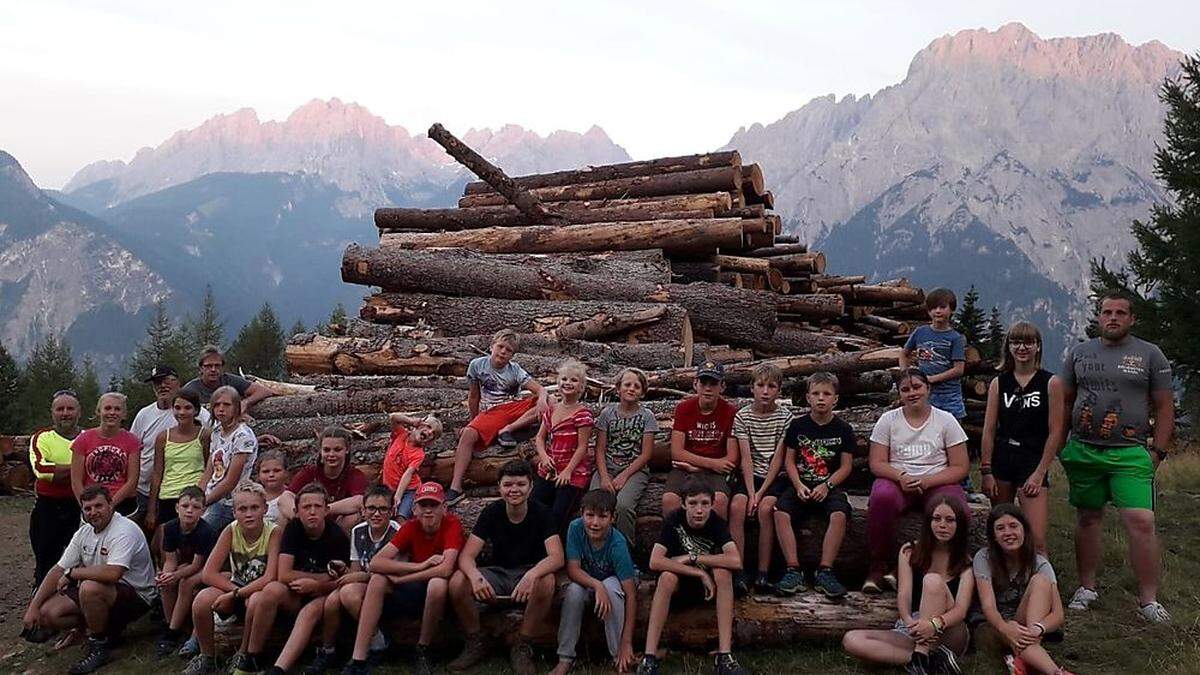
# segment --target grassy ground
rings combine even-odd
[[[1080,674],[1200,673],[1200,591],[1190,581],[1200,579],[1200,452],[1194,451],[1174,456],[1160,471],[1158,521],[1164,549],[1164,580],[1160,597],[1175,619],[1170,626],[1150,626],[1136,615],[1132,579],[1124,563],[1126,542],[1117,520],[1110,515],[1106,523],[1104,565],[1100,579],[1102,598],[1088,614],[1068,613],[1065,642],[1050,649],[1063,664]],[[801,644],[789,649],[756,649],[742,646],[738,655],[743,664],[760,673],[787,672],[842,674],[871,672],[843,655],[837,644]],[[0,671],[35,675],[64,672],[79,655],[75,648],[64,654],[46,654],[44,647],[28,645],[16,639],[22,613],[9,602],[0,618]],[[1072,550],[1073,514],[1066,502],[1066,482],[1059,471],[1053,477],[1051,528],[1049,536],[1051,555],[1064,596],[1069,596],[1076,584]],[[128,630],[126,644],[119,651],[120,660],[101,671],[150,675],[181,671],[183,663],[177,660],[159,661],[153,657],[154,629],[145,619]],[[30,502],[9,497],[0,501],[0,554],[24,547],[25,518]],[[701,654],[671,654],[664,663],[664,669],[672,673],[711,672],[711,658]],[[973,653],[964,660],[964,672],[986,674],[1005,672],[997,656]],[[407,673],[406,657],[403,651],[388,656],[375,673]],[[479,673],[508,672],[507,660],[496,658],[475,670]],[[591,673],[612,672],[599,661],[581,667],[578,672]],[[1,589],[5,596],[25,592],[27,585],[17,589],[9,582]],[[554,665],[548,652],[541,663],[547,671]]]

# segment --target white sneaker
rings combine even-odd
[[[1068,609],[1075,610],[1087,610],[1092,602],[1099,598],[1098,593],[1094,590],[1080,586],[1073,595],[1068,605]]]
[[[385,635],[378,629],[373,636],[369,646],[369,651],[372,653],[381,653],[387,650],[389,644]]]
[[[1171,620],[1171,616],[1159,602],[1151,602],[1140,607],[1139,612],[1141,616],[1152,623],[1161,624],[1169,623]]]

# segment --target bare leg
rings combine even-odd
[[[83,624],[83,617],[78,606],[66,596],[60,595],[54,595],[45,601],[41,607],[39,624],[53,629],[64,630],[75,628]]]
[[[522,429],[529,426],[538,419],[539,415],[537,408],[535,406],[524,413],[518,418],[501,429],[499,433],[511,433]]]
[[[428,646],[432,644],[444,614],[449,585],[446,579],[436,578],[428,581],[427,590],[418,644],[422,646]]]
[[[722,492],[717,492],[714,501],[714,512],[723,519],[728,521],[730,506],[730,495]]]
[[[793,528],[790,514],[782,510],[776,510],[773,515],[776,536],[788,567],[799,568],[796,537]]]
[[[342,529],[348,533],[361,521],[361,515],[358,511],[350,514],[346,514],[338,517],[337,522]]]
[[[765,497],[758,506],[757,515],[759,526],[758,549],[758,570],[761,576],[769,572],[773,546],[775,541],[774,522],[774,512],[776,501],[776,497]]]
[[[392,584],[386,576],[380,575],[372,575],[366,587],[358,614],[357,626],[352,658],[356,660],[366,660],[369,654],[370,643],[378,627],[385,598],[392,588]]]
[[[662,572],[659,577],[652,600],[648,622],[645,649],[645,654],[649,656],[657,656],[659,642],[662,630],[668,617],[671,599],[678,586],[679,577],[672,572]]]
[[[922,596],[918,610],[920,617],[928,619],[943,614],[952,604],[953,600],[950,595],[945,579],[940,574],[931,572],[925,574],[921,580],[922,586]],[[934,645],[915,644],[914,651],[928,654]]]
[[[321,596],[312,599],[308,599],[297,614],[287,641],[275,662],[276,666],[287,672],[299,660],[313,633],[317,623],[321,620],[327,596]]]
[[[282,607],[286,609],[294,608],[300,604],[300,598],[291,592],[287,586],[276,580],[252,595],[248,602],[248,616],[247,623],[250,624],[249,614],[253,612],[253,623],[246,628],[247,637],[246,652],[252,654],[260,654],[275,621],[278,610]]]
[[[847,530],[847,518],[845,514],[839,511],[830,514],[823,541],[820,566],[832,568],[835,562]]]
[[[348,587],[339,587],[325,596],[322,609],[321,646],[325,648],[334,648],[340,622],[342,606],[342,592]]]
[[[1075,539],[1075,550],[1079,581],[1082,586],[1091,589],[1096,589],[1096,577],[1100,562],[1101,552],[1101,528],[1103,516],[1103,509],[1078,509]]]
[[[163,611],[163,616],[167,618],[168,624],[173,624],[179,589],[178,590],[178,582],[176,584],[160,587],[160,598]]]
[[[522,620],[520,635],[526,638],[532,638],[540,627],[545,624],[551,607],[555,589],[555,575],[547,574],[537,579],[526,605]]]
[[[465,427],[460,435],[454,456],[454,464],[450,489],[462,491],[462,481],[475,450],[480,441],[480,437],[477,431],[470,427]]]
[[[910,638],[890,630],[853,630],[846,633],[842,642],[845,651],[856,658],[872,663],[902,666],[909,662],[916,643]]]
[[[478,633],[480,629],[480,623],[479,614],[472,591],[470,582],[461,571],[457,571],[451,578],[449,586],[450,597],[461,627],[465,633],[469,635]]]
[[[1013,503],[1016,495],[1016,486],[1009,482],[1005,481],[996,481],[997,495],[995,502],[996,504],[1005,503]]]
[[[745,523],[748,506],[748,497],[742,494],[737,494],[730,499],[728,524],[731,536],[741,557],[745,561]]]
[[[1034,574],[1027,587],[1016,616],[1016,620],[1028,628],[1041,621],[1051,612],[1053,605],[1052,595],[1055,591],[1054,587],[1044,575]],[[1038,671],[1044,673],[1055,673],[1059,668],[1040,642],[1028,647],[1020,653],[1021,659]]]
[[[1123,524],[1127,534],[1129,549],[1128,553],[1134,575],[1138,585],[1138,599],[1140,604],[1155,603],[1161,568],[1161,557],[1159,543],[1156,531],[1154,511],[1147,509],[1121,509],[1121,515]]]
[[[117,594],[115,585],[110,585],[90,580],[80,582],[79,593],[79,603],[89,635],[99,636],[104,634],[108,627],[108,620],[111,609],[116,600]]]
[[[170,615],[169,628],[176,630],[182,630],[187,626],[192,603],[196,590],[200,583],[200,573],[198,572],[181,580],[178,585],[177,599],[173,611]]]
[[[1044,490],[1036,497],[1029,497],[1023,494],[1018,498],[1020,507],[1029,521],[1035,550],[1045,556],[1047,552],[1046,543],[1048,524],[1048,492]]]
[[[662,496],[662,514],[664,518],[671,513],[681,508],[681,500],[678,494],[670,492],[664,492]]]
[[[210,587],[202,590],[196,597],[192,604],[192,618],[195,634],[199,643],[201,653],[211,656],[215,655],[213,610],[215,601],[224,593],[219,589],[214,587]]]
[[[732,647],[733,605],[734,596],[733,587],[733,578],[730,570],[722,568],[713,568],[711,572],[716,590],[716,607],[718,630],[718,653],[731,653]]]

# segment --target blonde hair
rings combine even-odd
[[[578,375],[581,381],[585,381],[587,377],[587,367],[581,362],[573,358],[567,358],[558,367],[556,372],[559,377],[572,373]]]
[[[421,420],[421,423],[426,424],[434,431],[435,438],[440,437],[444,430],[443,422],[434,414],[429,414]]]
[[[513,329],[502,329],[493,334],[491,342],[492,346],[500,342],[508,343],[515,351],[519,349],[520,341],[519,335]]]
[[[645,395],[648,388],[648,379],[644,371],[635,367],[627,367],[619,371],[615,381],[617,389],[627,375],[633,375],[638,381],[641,387],[643,396]]]
[[[210,397],[210,408],[219,396],[229,396],[232,404],[235,409],[235,419],[241,417],[242,413],[242,397],[234,387],[227,385],[217,388]]]
[[[756,383],[760,381],[782,385],[783,379],[783,373],[780,367],[773,363],[763,362],[754,367],[752,371],[752,383]]]
[[[276,461],[282,464],[286,471],[287,467],[287,462],[286,457],[282,451],[272,449],[261,453],[258,458],[258,466],[260,469],[262,465],[269,461]]]
[[[1042,361],[1043,340],[1039,330],[1033,323],[1026,321],[1018,321],[1011,326],[1005,336],[1001,352],[1001,361],[997,369],[1001,372],[1010,373],[1015,369],[1015,362],[1010,351],[1011,342],[1017,340],[1023,341],[1034,340],[1037,346],[1037,350],[1034,359],[1035,368],[1040,368]]]
[[[265,505],[267,500],[265,488],[260,483],[248,480],[240,482],[236,485],[231,494],[232,497],[236,497],[239,494],[250,494],[256,496],[264,502]]]
[[[120,402],[123,408],[127,408],[127,396],[121,392],[111,391],[103,394],[98,398],[95,413],[97,416],[99,415],[105,399],[114,398]]]

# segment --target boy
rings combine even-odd
[[[966,416],[961,383],[965,367],[965,338],[951,326],[951,319],[956,307],[956,295],[946,288],[937,288],[926,296],[925,304],[930,320],[930,324],[920,326],[909,336],[899,359],[900,371],[906,370],[912,364],[926,374],[931,385],[930,404],[950,413],[960,420]]]
[[[190,618],[193,595],[201,585],[201,578],[206,559],[211,552],[219,534],[202,518],[205,508],[204,490],[193,484],[183,489],[177,499],[175,508],[177,517],[162,526],[163,568],[154,581],[160,592],[164,616],[169,623],[157,647],[158,657],[164,657],[177,651],[184,636],[183,629]]]
[[[745,522],[747,515],[757,515],[759,527],[756,588],[762,591],[769,590],[768,574],[774,540],[773,513],[778,495],[786,483],[776,480],[782,465],[782,453],[777,451],[781,446],[786,431],[793,418],[790,407],[777,404],[783,378],[782,370],[772,363],[761,363],[752,370],[753,403],[737,411],[734,419],[733,436],[739,446],[740,464],[730,507],[730,530],[741,557],[745,561]],[[745,573],[740,571],[734,575],[735,591],[741,596],[749,591]]]
[[[511,358],[519,347],[519,337],[514,331],[505,329],[497,332],[493,337],[489,356],[475,358],[470,363],[466,374],[469,382],[468,406],[471,422],[462,430],[456,450],[451,484],[447,493],[447,505],[452,506],[463,498],[462,482],[473,453],[490,445],[498,439],[503,446],[515,446],[517,441],[513,433],[532,424],[547,404],[547,391]],[[523,389],[532,393],[535,397],[517,398]]]
[[[545,622],[550,610],[555,587],[555,572],[564,565],[563,547],[549,510],[528,499],[532,489],[533,469],[525,460],[512,460],[501,468],[499,482],[500,500],[489,504],[481,513],[460,555],[459,569],[450,580],[450,596],[464,633],[465,646],[461,654],[447,666],[453,671],[467,670],[487,657],[487,651],[480,634],[479,609],[475,601],[490,603],[509,600],[525,605],[520,631],[510,654],[511,667],[519,675],[533,675],[536,670],[532,657],[531,637]],[[491,545],[490,565],[479,567],[476,560],[486,543]]]
[[[443,616],[448,590],[448,579],[455,570],[459,552],[464,544],[464,535],[461,523],[455,515],[447,513],[442,485],[428,481],[419,488],[414,500],[414,517],[402,525],[399,532],[371,560],[371,578],[361,599],[357,615],[358,623],[352,659],[343,670],[343,675],[366,675],[369,671],[366,660],[370,652],[369,646],[382,615],[421,615],[421,624],[413,669],[415,675],[432,675],[428,652]],[[355,616],[355,606],[347,605],[348,611]]]
[[[350,535],[350,570],[338,579],[336,588],[325,597],[322,626],[322,642],[305,673],[323,672],[330,667],[335,656],[335,643],[343,609],[353,614],[357,613],[370,578],[370,562],[373,556],[386,545],[399,530],[400,526],[389,518],[393,501],[392,492],[384,485],[375,485],[367,493],[363,501],[363,521],[354,527]],[[377,631],[372,640],[372,651],[381,652],[386,649],[387,643],[383,634]]]
[[[296,515],[285,527],[281,542],[277,579],[251,597],[255,617],[247,644],[247,650],[238,672],[259,673],[257,662],[280,609],[296,615],[287,641],[270,673],[282,675],[299,659],[323,613],[325,598],[337,585],[337,580],[348,568],[349,542],[346,534],[328,515],[328,494],[320,482],[312,482],[301,489],[296,500]]]
[[[427,456],[425,448],[441,435],[443,428],[441,421],[434,415],[418,418],[398,413],[390,413],[388,419],[392,426],[392,437],[386,452],[382,468],[382,482],[395,493],[393,513],[401,523],[411,517],[415,494],[423,483],[417,471]]]
[[[673,599],[692,603],[709,601],[715,598],[718,630],[718,648],[714,666],[716,675],[746,675],[745,671],[731,654],[733,618],[733,572],[741,568],[741,559],[724,521],[713,513],[714,491],[706,481],[692,477],[684,482],[682,489],[683,507],[664,517],[661,534],[651,553],[650,569],[660,573],[653,597],[648,623],[644,657],[637,670],[639,675],[656,675],[659,671],[658,650],[660,637],[667,620]]]
[[[566,551],[568,584],[562,603],[558,635],[558,664],[550,675],[565,675],[572,669],[576,656],[576,647],[588,600],[594,600],[597,617],[604,621],[607,646],[619,672],[626,672],[634,662],[632,644],[634,624],[636,617],[636,577],[628,542],[623,534],[613,528],[617,501],[615,494],[604,489],[593,489],[584,495],[581,504],[581,516],[570,523],[567,534]]]
[[[722,396],[724,389],[724,371],[720,364],[709,361],[699,366],[692,386],[697,395],[684,400],[675,409],[671,438],[671,456],[673,468],[668,475],[662,500],[662,512],[664,516],[680,508],[680,492],[684,483],[691,477],[710,487],[715,496],[715,507],[721,518],[727,518],[730,492],[727,477],[737,464],[738,445],[731,437],[735,410]]]
[[[786,455],[784,462],[789,484],[780,497],[774,515],[777,536],[788,568],[777,588],[784,595],[792,595],[805,589],[804,575],[800,572],[794,522],[815,512],[828,518],[814,587],[832,599],[846,595],[846,590],[833,573],[832,569],[849,523],[851,508],[843,490],[839,488],[850,476],[857,439],[849,423],[835,417],[833,410],[838,401],[838,380],[832,373],[818,372],[809,376],[806,383],[806,399],[810,407],[810,413],[795,419],[789,426],[783,443]]]
[[[329,499],[328,513],[345,532],[349,532],[360,520],[364,495],[368,486],[368,480],[360,470],[350,464],[350,448],[353,436],[344,427],[333,425],[322,430],[319,437],[320,448],[316,463],[303,467],[294,475],[287,489],[280,495],[278,503],[280,516],[287,521],[295,517],[297,508],[296,496],[304,487],[313,482],[318,482],[323,488]]]

